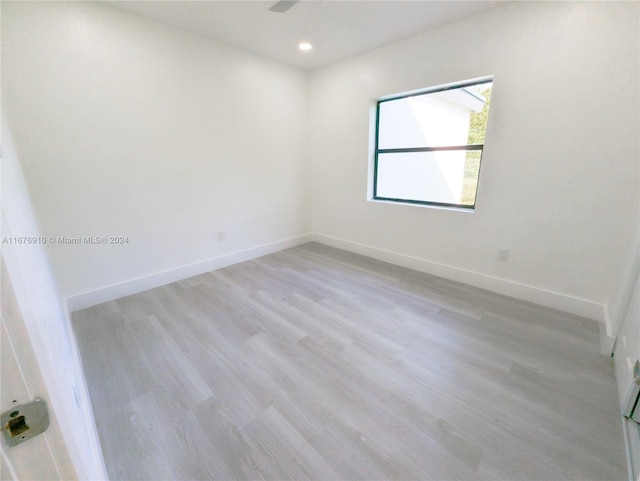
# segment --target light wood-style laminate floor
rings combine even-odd
[[[324,246],[311,243],[74,313],[73,320],[110,480],[256,480],[402,480],[626,480],[627,472],[612,360],[599,354],[597,323],[587,320]]]

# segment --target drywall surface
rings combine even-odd
[[[639,76],[639,4],[634,2],[513,2],[499,8],[313,72],[310,77],[311,147],[313,190],[312,211],[314,235],[318,240],[365,251],[392,253],[438,267],[440,276],[450,273],[459,280],[543,303],[601,320],[610,317],[609,334],[616,333],[621,299],[638,236]],[[495,75],[476,209],[473,213],[368,201],[368,169],[372,159],[370,148],[371,111],[379,97],[488,75]],[[497,262],[497,248],[511,249],[508,262]],[[608,303],[612,312],[602,312]]]
[[[69,319],[59,293],[44,246],[36,240],[41,234],[30,200],[30,194],[24,179],[7,120],[2,118],[2,257],[6,264],[6,276],[2,286],[2,315],[13,336],[15,352],[23,370],[26,393],[17,392],[14,399],[26,403],[25,395],[42,397],[47,400],[56,420],[47,436],[58,475],[62,479],[73,479],[73,470],[66,464],[69,456],[79,479],[106,479],[90,405],[76,347],[70,332]],[[28,467],[27,458],[16,453],[13,459],[19,476],[29,479],[37,472]],[[41,374],[47,392],[39,390]],[[37,366],[32,363],[30,350],[26,346],[32,348]],[[42,459],[39,469],[44,469],[46,460]],[[17,339],[26,332],[28,339]],[[65,440],[59,438],[58,425]],[[3,392],[2,399],[6,400],[9,393]],[[7,380],[3,378],[3,390]],[[64,453],[65,443],[68,454]]]
[[[196,263],[200,261],[310,233],[310,196],[307,153],[308,83],[307,73],[244,53],[240,50],[96,3],[86,2],[4,2],[2,37],[3,60],[2,81],[7,114],[14,128],[15,141],[44,235],[55,240],[46,245],[63,296],[72,296]]]

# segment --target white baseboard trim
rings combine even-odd
[[[477,287],[501,294],[598,321],[603,325],[605,321],[604,305],[589,300],[540,288],[482,274],[401,254],[362,244],[326,235],[314,233],[312,239],[316,242],[373,258],[390,263]]]
[[[67,309],[72,312],[91,307],[106,302],[154,288],[201,274],[266,255],[309,242],[313,239],[311,234],[305,234],[227,254],[171,269],[126,281],[90,291],[66,297]]]

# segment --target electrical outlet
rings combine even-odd
[[[505,248],[499,248],[498,251],[497,256],[497,260],[500,261],[505,262],[508,260],[509,256],[509,249]]]
[[[217,238],[218,242],[221,242],[225,240],[225,232],[223,231],[218,231],[217,234]]]

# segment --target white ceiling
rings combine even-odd
[[[108,5],[196,33],[293,66],[310,69],[327,65],[392,42],[411,36],[501,5],[505,1],[456,1],[396,0],[378,1],[304,0],[296,4],[287,13],[275,13],[267,10],[275,1],[252,0],[214,1],[170,1],[106,1]],[[309,52],[300,52],[296,46],[302,39],[313,43],[313,50]]]

